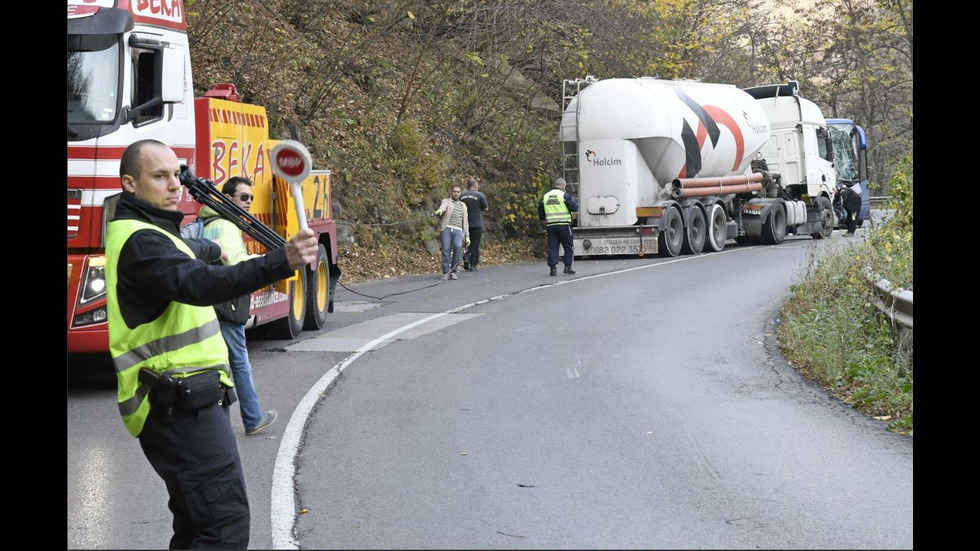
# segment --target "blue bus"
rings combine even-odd
[[[870,206],[869,175],[867,149],[867,137],[863,128],[855,124],[851,119],[835,118],[826,120],[833,144],[835,170],[838,184],[851,187],[859,183],[861,192],[862,202],[857,221],[859,227],[870,218]],[[845,214],[839,204],[839,200],[835,200],[834,204],[838,219],[838,227],[844,227]]]

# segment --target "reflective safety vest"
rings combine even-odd
[[[546,225],[570,225],[572,221],[572,215],[565,204],[564,197],[565,193],[563,190],[555,188],[544,195],[542,200],[546,219]]]
[[[135,437],[140,434],[150,410],[149,388],[138,379],[140,368],[147,368],[157,373],[180,377],[206,370],[220,370],[221,380],[229,387],[233,385],[228,362],[228,353],[213,306],[194,306],[172,301],[158,318],[133,328],[128,327],[120,312],[118,298],[118,260],[121,249],[134,232],[147,229],[159,232],[169,237],[181,251],[194,259],[194,254],[183,240],[151,224],[135,220],[122,219],[110,222],[107,229],[105,274],[107,285],[107,309],[110,353],[114,362],[118,385],[118,407],[126,428]]]

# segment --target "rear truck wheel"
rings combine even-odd
[[[703,250],[706,238],[706,223],[704,213],[699,207],[695,206],[689,210],[688,222],[685,228],[682,250],[683,254],[700,254]]]
[[[307,268],[307,280],[306,309],[304,329],[309,330],[318,330],[324,327],[327,319],[330,290],[330,272],[326,249],[324,245],[320,243],[314,269]]]
[[[712,252],[722,251],[727,240],[727,234],[726,230],[727,218],[722,206],[717,204],[713,204],[708,209],[706,225],[707,227],[705,245],[708,250]]]
[[[817,197],[818,223],[817,231],[812,233],[813,239],[826,239],[831,237],[836,224],[836,218],[831,200],[824,196]]]
[[[308,269],[304,267],[298,271],[300,276],[298,281],[289,281],[288,311],[286,317],[270,322],[269,333],[272,338],[292,340],[300,334],[305,323],[306,311],[306,296],[308,287],[307,278]]]
[[[783,204],[776,203],[772,205],[766,219],[762,227],[762,240],[763,244],[776,245],[783,243],[786,235],[786,213]]]
[[[660,233],[658,237],[658,251],[661,257],[675,257],[680,253],[683,245],[684,237],[684,229],[683,220],[680,212],[677,207],[671,206],[665,213],[663,219]]]

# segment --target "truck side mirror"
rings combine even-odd
[[[163,66],[161,78],[161,98],[163,103],[183,103],[185,96],[185,60],[183,54],[176,49],[168,47],[163,50]]]

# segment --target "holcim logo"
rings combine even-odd
[[[586,156],[586,160],[596,166],[617,166],[622,164],[622,160],[613,158],[609,158],[599,159],[594,151],[590,150],[587,150],[585,156]]]

